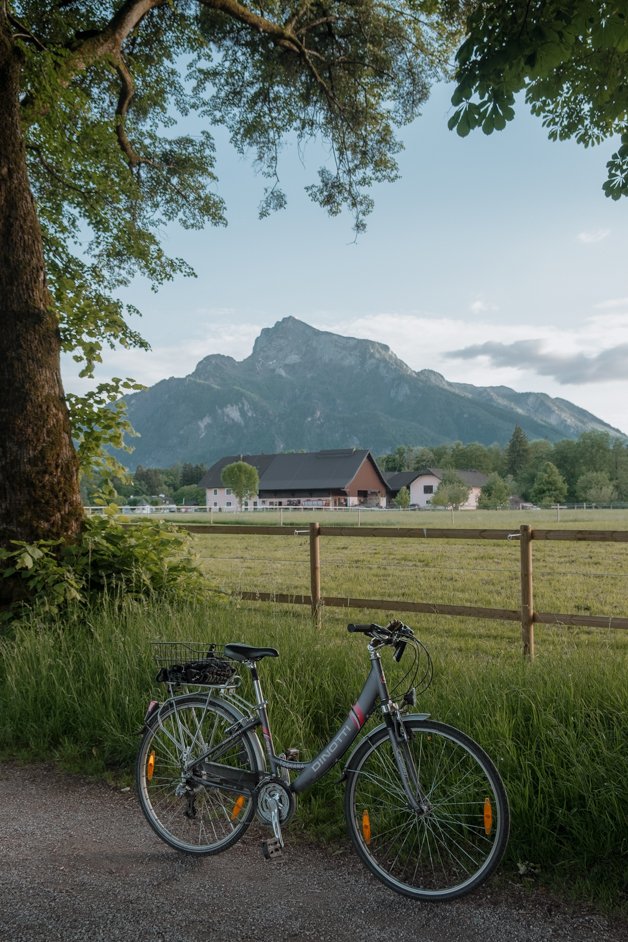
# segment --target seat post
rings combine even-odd
[[[260,719],[265,749],[269,762],[271,773],[275,774],[276,768],[274,746],[268,713],[266,707],[267,702],[264,698],[256,663],[250,660],[247,665],[249,668],[255,694],[256,708]]]

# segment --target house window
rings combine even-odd
[[[232,493],[232,489],[228,488],[226,490],[226,495],[231,495]]]
[[[231,507],[232,506],[232,502],[231,501],[227,501],[226,504],[227,507]]]
[[[424,485],[423,488],[423,493],[426,494],[433,494],[434,492],[434,486],[430,484],[428,485]]]
[[[216,501],[214,501],[213,504],[214,507],[217,507],[218,506],[218,502]]]
[[[215,488],[213,492],[215,497],[216,495],[217,497],[218,492],[217,488],[216,490]]]

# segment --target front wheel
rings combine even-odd
[[[251,822],[256,807],[250,789],[237,790],[238,773],[246,774],[260,770],[259,745],[252,732],[231,736],[241,714],[219,700],[195,695],[189,695],[173,699],[151,717],[140,745],[136,765],[136,784],[141,807],[150,825],[163,840],[176,849],[195,854],[212,854],[225,850],[241,838]],[[210,750],[213,767],[210,775],[202,757]],[[223,783],[215,773],[219,766],[226,770]]]
[[[409,738],[401,747],[418,809],[413,808],[404,788],[387,727],[376,729],[351,756],[346,772],[345,813],[349,833],[358,853],[368,868],[391,889],[408,896],[426,900],[449,900],[472,891],[494,871],[504,854],[509,834],[509,812],[506,792],[496,768],[481,747],[463,733],[447,725],[408,716],[403,722]]]

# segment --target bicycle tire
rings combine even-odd
[[[506,792],[499,774],[484,750],[467,735],[443,723],[407,716],[403,722],[409,734],[409,752],[417,772],[420,790],[429,803],[429,811],[414,812],[404,791],[387,727],[378,727],[358,748],[349,761],[346,772],[345,815],[350,836],[360,857],[373,874],[396,892],[421,900],[451,900],[471,892],[489,877],[502,859],[508,840],[510,816]]]
[[[225,735],[225,731],[241,718],[241,713],[218,699],[186,694],[173,700],[150,718],[139,748],[136,764],[136,785],[141,808],[153,830],[167,843],[178,850],[197,855],[208,855],[222,852],[238,841],[246,831],[254,815],[255,803],[251,794],[238,793],[233,787],[223,789],[216,784],[200,784],[198,780],[205,777],[201,763],[197,769],[194,783],[183,771],[185,765],[194,754],[200,756],[210,746],[217,746]],[[219,758],[211,760],[244,771],[259,772],[262,766],[260,745],[255,734],[248,732],[242,734]]]

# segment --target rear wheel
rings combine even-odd
[[[241,838],[248,827],[254,814],[254,800],[249,789],[237,789],[237,770],[245,773],[259,771],[258,751],[252,734],[246,733],[220,748],[239,717],[227,705],[207,698],[191,695],[175,699],[153,715],[140,745],[136,766],[136,782],[141,807],[149,823],[160,837],[174,848],[194,854],[212,854],[225,850]],[[215,763],[228,768],[230,784],[217,784]],[[211,749],[218,749],[209,756],[214,767],[210,770],[201,760],[196,766],[193,761]]]
[[[417,784],[412,790],[422,808],[414,810],[404,790],[387,728],[374,731],[352,757],[347,773],[345,812],[349,833],[361,858],[373,873],[394,891],[413,897],[428,900],[447,900],[466,894],[488,878],[501,860],[507,844],[509,828],[508,802],[501,778],[487,754],[468,736],[445,724],[409,717],[403,721],[410,738],[404,750],[412,779],[414,767]]]

